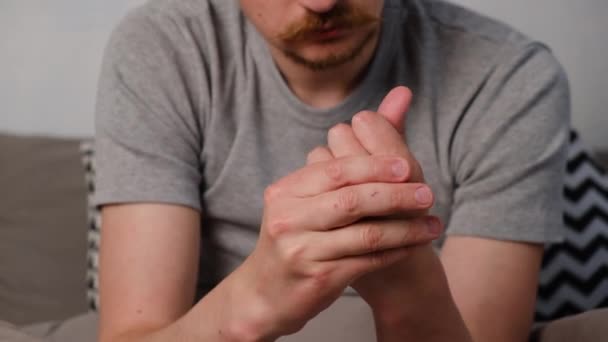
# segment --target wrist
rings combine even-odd
[[[274,336],[268,332],[265,331],[264,326],[255,321],[249,320],[236,320],[231,322],[231,323],[227,330],[227,340],[233,342],[266,342],[275,341],[279,336]]]
[[[433,325],[439,315],[443,315],[450,307],[455,307],[441,262],[430,244],[419,248],[413,249],[413,253],[405,260],[397,265],[390,278],[385,281],[385,286],[374,294],[369,302],[377,325],[394,331],[400,328],[411,330],[412,328]]]
[[[256,291],[255,283],[251,280],[256,278],[246,276],[248,272],[244,263],[243,265],[228,277],[226,287],[228,292],[227,296],[228,300],[229,314],[227,320],[227,329],[231,341],[250,341],[252,342],[273,341],[281,336],[277,325],[278,319],[272,315],[277,310],[273,310],[270,304],[259,291]]]
[[[361,293],[364,298],[378,317],[385,317],[390,321],[397,319],[407,313],[408,310],[419,310],[418,306],[424,304],[445,293],[449,293],[449,289],[443,268],[437,255],[430,244],[411,249],[413,253],[405,259],[391,266],[381,274],[381,280],[374,288],[366,289],[365,293]]]
[[[471,336],[461,315],[450,294],[443,292],[438,292],[436,296],[421,296],[420,300],[408,301],[404,300],[398,305],[389,305],[373,310],[373,314],[378,340],[383,342],[402,341],[406,340],[431,342],[438,341],[471,342]]]
[[[379,342],[410,340],[417,341],[459,341],[470,342],[471,338],[467,328],[452,296],[442,264],[436,254],[431,250],[422,250],[417,261],[416,272],[408,275],[409,282],[403,282],[402,291],[394,291],[380,301],[372,308]]]

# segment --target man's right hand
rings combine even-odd
[[[418,203],[414,197],[415,189],[427,186],[419,183],[404,183],[410,177],[408,164],[403,158],[372,156],[353,156],[311,164],[285,177],[266,189],[265,206],[259,241],[254,251],[233,276],[236,284],[242,284],[238,290],[239,301],[243,300],[248,303],[247,317],[239,317],[241,321],[249,323],[244,334],[248,336],[263,334],[268,340],[298,331],[312,318],[335,301],[349,284],[362,275],[377,270],[404,258],[408,252],[407,247],[427,243],[439,237],[429,231],[425,217],[409,220],[405,228],[403,220],[377,219],[367,222],[366,217],[385,217],[402,212],[428,209],[430,203]]]

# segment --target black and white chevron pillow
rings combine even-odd
[[[83,166],[84,166],[85,180],[87,187],[87,219],[88,217],[87,238],[88,243],[87,250],[87,270],[86,274],[87,292],[87,298],[89,309],[93,311],[97,311],[99,306],[99,288],[98,276],[101,217],[99,210],[94,204],[93,197],[95,193],[95,183],[94,146],[92,141],[86,140],[81,143],[80,148]]]
[[[563,215],[566,228],[564,243],[548,245],[545,250],[540,280],[536,310],[536,322],[548,321],[602,307],[608,307],[608,174],[599,164],[595,162],[576,133],[572,131],[571,135],[564,192],[565,210]]]

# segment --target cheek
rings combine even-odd
[[[384,2],[382,1],[377,3],[376,3],[373,9],[372,9],[376,15],[380,17],[382,14],[382,13],[384,6]]]
[[[273,36],[277,34],[277,19],[278,15],[275,6],[272,2],[267,0],[261,1],[247,1],[243,0],[241,3],[243,12],[262,34],[267,37]]]
[[[251,20],[258,24],[263,22],[264,13],[268,13],[266,12],[273,6],[264,1],[254,0],[241,0],[241,8],[245,15]]]
[[[378,16],[381,16],[384,5],[384,1],[364,1],[366,0],[358,2],[358,4],[361,8],[366,10],[367,12],[372,13]]]

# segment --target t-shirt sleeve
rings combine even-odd
[[[461,122],[454,141],[452,159],[456,186],[453,197],[453,208],[447,228],[447,235],[465,235],[524,242],[541,243],[561,240],[563,232],[562,211],[562,196],[569,129],[570,104],[568,83],[564,71],[547,48],[535,43],[518,52],[501,57],[502,61],[495,66],[481,88]]]
[[[107,46],[99,82],[95,124],[96,130],[95,153],[96,182],[95,201],[97,205],[141,202],[164,203],[182,205],[201,210],[200,198],[201,168],[200,158],[202,129],[200,120],[195,114],[200,108],[200,101],[190,89],[194,88],[196,81],[183,58],[184,52],[178,43],[183,36],[171,21],[161,22],[151,15],[140,10],[131,12],[114,31]],[[204,92],[199,83],[199,91]]]

